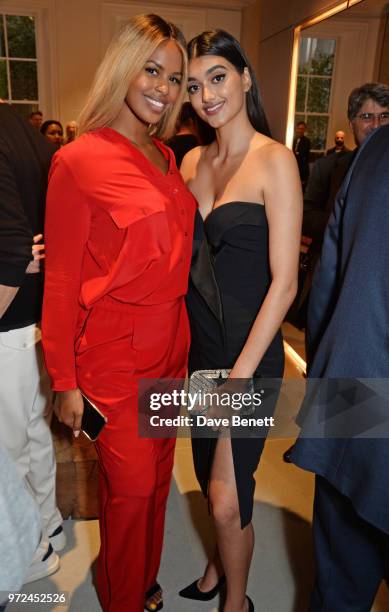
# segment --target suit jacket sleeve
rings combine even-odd
[[[322,236],[328,220],[328,214],[325,210],[329,192],[329,184],[330,178],[328,170],[323,163],[324,158],[320,158],[313,166],[308,182],[304,197],[303,234],[321,242]]]
[[[0,140],[0,266],[0,284],[17,287],[21,286],[25,278],[26,267],[32,258],[32,248],[33,234],[28,220],[25,213],[9,156],[5,145]]]
[[[305,137],[301,139],[299,149],[300,157],[303,162],[307,164],[309,161],[309,157],[311,146],[310,138]]]

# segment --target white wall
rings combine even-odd
[[[206,28],[221,27],[240,37],[257,73],[264,102],[274,136],[283,142],[285,137],[294,26],[319,13],[338,4],[342,0],[190,0],[152,0],[142,3],[138,0],[0,0],[0,12],[17,12],[36,15],[38,24],[38,50],[40,95],[42,109],[46,117],[60,118],[64,123],[76,117],[81,108],[99,62],[111,37],[123,20],[138,12],[156,12],[182,26],[185,34],[189,38]],[[355,51],[361,48],[359,44],[355,46],[351,55],[354,64],[358,64],[362,72],[355,77],[352,84],[368,80],[376,25],[370,23],[362,36],[367,36],[363,60],[355,59]],[[347,69],[339,64],[339,77],[336,82],[344,85],[343,90],[333,96],[334,130],[343,117],[343,101],[352,79]],[[344,45],[354,36],[345,24]],[[348,52],[344,54],[348,62],[350,56]]]
[[[251,55],[258,77],[265,108],[274,137],[284,143],[285,141],[287,122],[290,79],[295,27],[321,14],[342,4],[342,0],[256,0],[244,9],[243,16],[242,42],[247,49],[250,44]],[[334,120],[331,129],[341,120],[344,125],[344,105],[351,88],[373,78],[377,72],[372,67],[371,60],[375,53],[377,42],[377,21],[364,20],[364,25],[357,35],[354,30],[354,46],[348,42],[353,38],[352,27],[344,23],[344,35],[341,41],[344,51],[339,62],[336,87],[340,90],[333,97]],[[349,64],[349,70],[346,69],[343,59]],[[347,15],[347,12],[338,14],[337,18],[339,21],[339,15]],[[358,64],[359,72],[354,64]],[[329,23],[325,21],[322,25]]]
[[[251,23],[247,20],[246,32],[245,36],[249,37],[248,29],[257,30],[259,39],[257,71],[265,107],[268,117],[273,136],[281,142],[285,142],[288,109],[289,87],[294,36],[294,28],[303,22],[329,9],[341,4],[341,0],[254,0],[258,7],[259,23]],[[251,6],[245,9],[245,13],[253,13],[255,9]]]
[[[228,30],[239,39],[241,31],[241,9],[251,0],[194,0],[190,2],[174,0],[163,1],[159,0],[145,2],[126,0],[118,1],[104,0],[0,0],[0,12],[33,14],[37,19],[39,80],[41,107],[45,117],[58,118],[64,123],[76,118],[81,108],[97,67],[112,36],[123,21],[138,13],[157,13],[181,26],[185,35],[188,39],[207,28],[219,27]]]

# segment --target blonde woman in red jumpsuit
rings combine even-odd
[[[185,378],[189,340],[187,316],[184,302],[190,262],[195,201],[186,188],[176,167],[172,152],[153,136],[166,138],[174,125],[185,91],[186,69],[185,42],[178,30],[155,15],[134,17],[111,45],[101,66],[81,117],[81,137],[57,153],[52,165],[49,184],[45,235],[46,251],[46,279],[43,322],[43,338],[47,366],[55,390],[59,392],[58,417],[78,435],[83,411],[81,391],[107,416],[108,421],[96,444],[100,468],[100,524],[101,546],[98,561],[98,590],[103,609],[110,612],[139,612],[144,609],[157,610],[162,607],[161,592],[155,585],[161,556],[165,510],[173,462],[174,440],[138,438],[137,381],[142,378]],[[153,599],[146,593],[156,591]]]

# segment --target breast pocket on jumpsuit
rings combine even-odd
[[[160,344],[158,336],[166,337],[166,332],[159,326],[165,322],[155,318],[152,311],[159,307],[142,306],[142,297],[153,292],[153,283],[158,284],[162,273],[161,260],[167,261],[171,246],[171,240],[166,215],[162,210],[155,214],[148,214],[146,209],[135,211],[121,209],[108,211],[119,230],[127,230],[125,239],[115,265],[118,269],[115,278],[111,279],[110,291],[114,291],[118,287],[126,287],[126,301],[100,299],[96,302],[87,315],[82,332],[76,343],[76,361],[78,384],[88,397],[102,405],[106,403],[110,405],[124,402],[137,395],[137,382],[140,367],[142,375],[144,370],[144,361],[150,354],[155,355],[155,346]],[[143,332],[152,343],[141,341],[136,339]]]

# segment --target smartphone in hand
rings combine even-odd
[[[81,430],[88,439],[92,441],[96,440],[107,422],[107,419],[99,410],[86,396],[82,394],[84,407],[84,410],[82,419]]]

